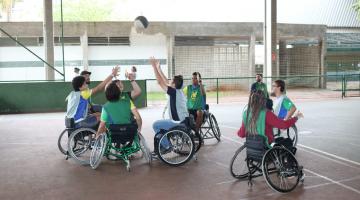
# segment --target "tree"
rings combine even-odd
[[[358,15],[358,19],[360,22],[360,0],[356,0],[358,1],[353,5],[353,7],[355,10],[356,12],[357,10]]]
[[[112,9],[114,4],[114,0],[109,0],[104,3],[104,1],[94,0],[63,0],[63,20],[66,21],[109,21],[111,16]],[[54,21],[61,21],[61,5],[59,0],[54,6],[54,11],[53,13]]]
[[[6,14],[6,21],[8,21],[9,22],[11,18],[11,14],[13,6],[15,2],[15,0],[0,0],[1,10],[2,12]],[[1,18],[3,17],[2,15]]]

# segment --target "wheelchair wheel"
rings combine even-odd
[[[83,165],[89,165],[90,163],[90,157],[92,146],[94,142],[94,139],[96,132],[95,130],[88,128],[81,128],[76,130],[69,136],[68,143],[68,152],[71,157],[77,162]]]
[[[263,175],[268,185],[274,190],[278,192],[284,193],[289,192],[295,189],[298,184],[302,174],[301,169],[299,168],[297,160],[294,156],[290,151],[283,147],[274,147],[267,151],[264,155],[262,162],[262,167]]]
[[[237,150],[231,160],[230,165],[230,172],[233,177],[241,180],[247,178],[249,175],[249,170],[247,165],[248,159],[247,161],[246,145],[244,144]],[[251,161],[251,163],[249,163],[250,169],[250,171],[253,175],[260,167],[261,163],[255,163]]]
[[[106,150],[107,144],[107,137],[106,133],[102,134],[95,140],[95,143],[92,149],[90,157],[90,166],[93,168],[91,169],[96,169],[99,165],[101,162],[103,157]]]
[[[214,115],[212,114],[210,114],[209,118],[210,124],[214,137],[219,141],[221,140],[220,137],[221,137],[221,133],[216,119]]]
[[[275,135],[273,136],[277,137],[290,138],[292,140],[293,146],[294,147],[296,147],[298,140],[298,131],[296,125],[293,126],[286,130],[277,129],[274,131]]]
[[[66,129],[64,129],[59,136],[57,144],[59,149],[61,153],[65,155],[67,154],[68,140],[68,135],[65,133],[68,133],[68,130]]]
[[[145,139],[141,133],[138,133],[140,146],[142,152],[144,157],[145,157],[146,161],[150,166],[152,162],[152,157],[151,152],[147,144]]]
[[[165,133],[160,139],[156,150],[159,157],[162,161],[171,166],[179,166],[184,164],[190,160],[193,156],[194,155],[195,147],[193,139],[188,133],[180,129],[174,129]]]

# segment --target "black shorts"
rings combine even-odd
[[[201,109],[195,110],[197,109],[189,109],[188,111],[190,115],[193,115],[195,120],[197,119],[197,111],[203,111]]]

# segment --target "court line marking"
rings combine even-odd
[[[300,144],[296,144],[299,146],[303,148],[306,148],[312,150],[312,151],[320,153],[326,155],[330,157],[336,158],[336,159],[344,161],[355,165],[360,166],[360,163],[352,160],[350,160],[346,158],[329,153],[321,150],[304,145]],[[227,128],[234,129],[238,130],[236,129],[239,129],[231,126],[221,125],[221,126]],[[223,136],[221,137],[225,137],[223,138],[227,139],[230,137]],[[232,142],[233,141],[237,141],[235,140],[231,138],[230,138]],[[344,164],[347,166],[350,166],[348,165]],[[320,154],[315,154],[318,155]]]
[[[347,189],[357,193],[360,194],[360,191],[352,187],[348,186],[344,184],[339,181],[336,181],[327,177],[317,173],[313,171],[308,169],[304,169],[304,171],[307,171],[316,175],[328,181],[332,182],[332,183],[343,187]]]
[[[321,150],[310,147],[305,145],[299,144],[297,145],[303,148],[306,148],[319,153],[324,154],[330,157],[337,158],[335,159],[341,160],[346,162],[351,163],[355,165],[360,166],[360,163],[352,160],[350,160],[346,158],[332,154]]]
[[[360,191],[356,189],[341,183],[338,181],[336,181],[325,176],[317,173],[313,171],[308,169],[304,169],[304,171],[307,171],[324,179],[331,182],[331,183],[335,184],[352,191],[357,193],[360,194]],[[237,143],[241,143],[231,138],[222,136],[224,138]],[[342,159],[339,160],[347,161],[349,159],[344,158]],[[328,153],[329,155],[333,155],[326,152],[324,152],[326,156]],[[349,163],[356,163],[358,162],[352,161]],[[323,151],[319,150],[315,152],[321,152]],[[232,127],[230,128],[234,129],[236,128]],[[343,157],[335,156],[341,158]],[[304,146],[305,145],[300,145],[302,146]],[[314,148],[309,148],[312,149]],[[297,144],[299,145],[301,144]],[[317,153],[316,155],[318,155]]]

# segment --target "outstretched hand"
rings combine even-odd
[[[156,59],[156,58],[152,56],[152,58],[151,56],[149,61],[153,68],[159,68],[160,66],[160,61]]]
[[[113,77],[115,77],[119,75],[119,72],[120,68],[117,64],[116,67],[115,67],[112,69],[112,73],[111,73]]]
[[[304,118],[303,112],[302,114],[299,110],[298,112],[296,112],[294,116],[300,119],[300,118]]]

